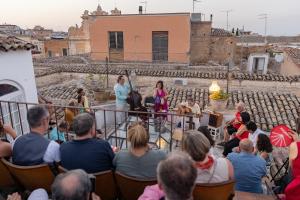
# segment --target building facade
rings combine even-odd
[[[44,42],[45,56],[48,57],[55,57],[68,56],[69,54],[69,42],[67,38],[63,39],[56,39],[52,38],[54,39],[45,40]]]

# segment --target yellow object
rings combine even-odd
[[[220,91],[220,87],[217,82],[218,81],[213,81],[210,87],[209,88],[209,93],[218,92]]]

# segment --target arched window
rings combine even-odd
[[[0,84],[0,97],[14,92],[18,91],[18,87],[17,89],[15,86],[8,84]]]

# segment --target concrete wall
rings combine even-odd
[[[229,63],[232,59],[233,61],[236,46],[236,42],[235,37],[217,36],[212,36],[211,39],[211,43],[210,52],[209,56],[210,60],[217,62],[220,64],[224,64]]]
[[[12,51],[4,52],[0,51],[0,83],[7,83],[12,82],[22,90],[23,90],[25,97],[25,102],[37,103],[37,92],[35,79],[32,60],[31,52],[29,51],[17,50],[19,51]]]
[[[289,75],[300,75],[300,65],[297,65],[290,56],[286,53],[284,53],[284,59],[285,57],[284,61],[281,66],[280,70],[280,74]]]
[[[90,16],[90,28],[91,56],[93,60],[105,60],[105,56],[109,57],[108,31],[123,31],[124,47],[124,61],[152,61],[152,31],[168,31],[168,44],[169,62],[189,63],[190,39],[190,16],[188,13],[184,14],[140,15],[103,16]]]

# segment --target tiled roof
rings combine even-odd
[[[229,37],[234,35],[230,32],[223,29],[217,28],[212,28],[211,31],[211,35],[214,36],[224,36]]]
[[[5,52],[9,51],[24,50],[29,50],[34,49],[34,45],[30,43],[29,43],[17,38],[18,37],[4,35],[0,35],[0,51],[4,51]]]

